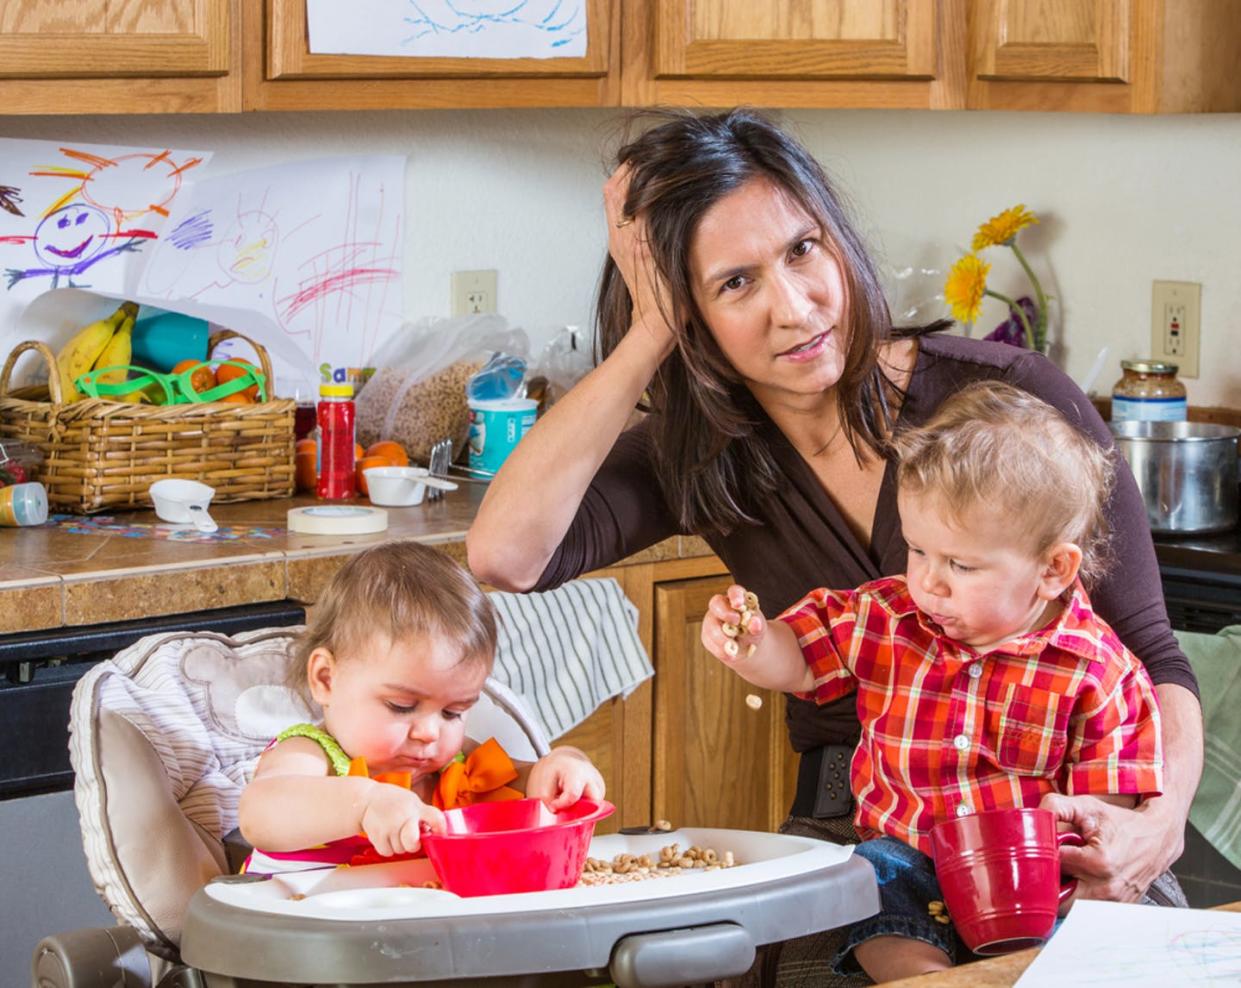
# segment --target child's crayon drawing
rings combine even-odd
[[[587,30],[586,0],[354,0],[347,5],[335,0],[307,0],[310,52],[382,56],[482,58],[530,58],[581,57],[586,54]]]
[[[210,311],[225,308],[258,313],[281,331],[287,346],[276,351],[288,355],[290,345],[310,361],[305,365],[362,366],[377,344],[399,328],[403,320],[401,296],[404,160],[400,155],[319,159],[253,170],[195,182],[169,221],[169,234],[154,246],[137,286],[137,296],[180,311],[196,311],[211,319]]]
[[[0,139],[0,273],[0,324],[13,333],[21,313],[35,297],[57,288],[85,288],[105,294],[121,294],[129,269],[161,235],[166,219],[191,175],[211,156],[203,152],[61,142]]]

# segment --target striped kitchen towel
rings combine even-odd
[[[1177,631],[1176,636],[1198,679],[1202,701],[1205,742],[1203,774],[1190,811],[1190,820],[1208,842],[1236,867],[1241,867],[1241,715],[1241,626],[1231,626],[1214,635]]]
[[[637,632],[638,611],[614,579],[579,579],[546,593],[513,594],[500,592],[489,593],[499,616],[499,643],[493,676],[525,699],[552,739],[558,738],[589,717],[605,701],[617,695],[624,697],[655,672]]]

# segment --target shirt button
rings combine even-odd
[[[968,667],[968,674],[971,678],[976,679],[980,677],[982,673],[981,662],[976,662]]]
[[[965,750],[970,746],[970,738],[962,733],[953,739],[954,747],[961,751]]]
[[[957,817],[962,817],[969,815],[973,812],[972,807],[968,804],[963,802],[957,806],[955,812]]]

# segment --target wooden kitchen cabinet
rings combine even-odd
[[[624,0],[622,99],[626,105],[730,106],[740,104],[782,107],[928,108],[950,106],[963,99],[964,33],[943,22],[961,0],[818,0],[746,0]]]
[[[975,0],[969,4],[970,67],[967,106],[974,109],[1084,111],[1122,113],[1241,111],[1241,82],[1237,54],[1241,47],[1241,21],[1235,3],[1228,0]]]
[[[792,800],[796,758],[788,743],[783,696],[751,686],[707,652],[700,643],[701,620],[711,596],[726,589],[732,578],[726,575],[656,583],[654,590],[655,621],[653,753],[653,813],[677,826],[708,826],[773,832],[785,818]],[[763,702],[756,710],[746,701],[753,695]]]
[[[621,826],[644,826],[664,818],[676,826],[709,826],[771,831],[785,819],[795,791],[797,757],[791,750],[784,721],[784,697],[751,687],[701,648],[698,629],[709,597],[727,587],[731,579],[718,557],[704,556],[625,565],[588,574],[584,578],[615,577],[639,611],[639,633],[657,673],[625,699],[612,699],[558,742],[581,747],[599,766],[618,811],[599,831],[610,832]],[[762,697],[762,706],[756,711],[745,702],[750,694]]]
[[[625,0],[622,97],[625,105],[674,104],[721,107],[742,104],[781,107],[984,109],[1139,113],[1241,110],[1241,81],[1236,54],[1241,48],[1241,20],[1231,0],[849,0],[752,0],[744,5],[725,0]]]
[[[165,0],[159,3],[118,3],[113,0],[13,0],[0,5],[0,112],[7,114],[220,112],[241,110],[241,0]]]
[[[617,105],[619,90],[619,44],[620,4],[604,0],[583,0],[587,9],[588,41],[585,57],[538,59],[367,57],[309,53],[305,0],[246,0],[245,109],[287,110],[586,106]]]

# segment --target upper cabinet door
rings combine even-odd
[[[830,79],[931,78],[936,63],[934,9],[931,0],[821,0],[815,3],[803,0],[657,0],[655,77],[797,79]]]
[[[266,47],[262,45],[263,32],[247,39],[246,66],[246,105],[252,109],[321,109],[538,106],[589,106],[615,104],[619,90],[616,50],[618,46],[620,5],[603,0],[566,0],[556,11],[579,5],[587,17],[587,52],[581,57],[519,58],[380,56],[310,53],[305,0],[246,0],[247,8],[265,23]],[[514,0],[513,9],[522,6],[521,0]]]
[[[963,39],[943,30],[943,0],[649,0],[626,0],[623,99],[629,105],[680,103],[722,106],[744,102],[772,106],[888,106],[911,107],[945,105],[940,78],[946,45],[949,59],[964,59]]]
[[[976,0],[979,49],[975,75],[987,80],[1034,80],[1123,83],[1130,82],[1130,38],[1132,3],[1128,0]]]
[[[1241,46],[1241,22],[1234,3],[1227,0],[973,0],[968,4],[970,61],[967,84],[969,108],[982,109],[1139,113],[1241,110],[1241,78],[1236,70]]]
[[[197,112],[240,109],[240,12],[237,0],[163,0],[157,3],[127,0],[11,0],[0,5],[0,89],[5,113],[84,112]]]

